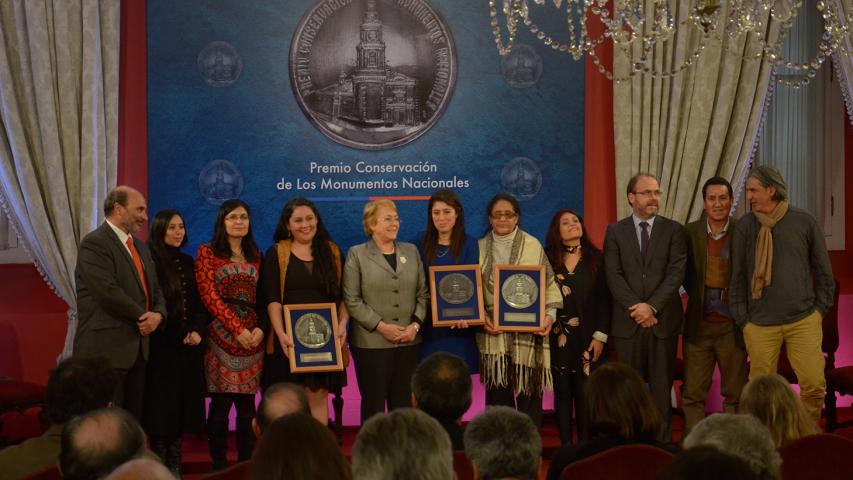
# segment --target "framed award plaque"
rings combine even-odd
[[[449,327],[464,321],[471,325],[484,325],[484,309],[482,297],[482,283],[479,265],[470,265],[433,266],[429,268],[432,318],[432,324],[436,327]]]
[[[494,317],[495,329],[503,331],[530,332],[539,331],[542,327],[545,315],[546,298],[545,291],[545,266],[541,265],[532,266],[524,265],[496,265],[494,275]]]
[[[291,373],[309,372],[343,371],[343,364],[340,340],[338,336],[337,306],[333,303],[323,304],[304,304],[284,305],[284,320],[286,333],[292,340],[293,346],[288,348],[288,354]]]

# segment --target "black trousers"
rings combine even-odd
[[[562,444],[572,443],[573,410],[574,416],[577,421],[577,434],[579,441],[586,439],[587,435],[584,417],[584,393],[588,377],[582,372],[573,372],[566,368],[552,367],[552,374],[554,385],[554,404],[560,438]]]
[[[118,380],[113,396],[113,401],[114,405],[121,407],[129,412],[140,422],[142,421],[143,403],[147,361],[143,358],[142,351],[140,344],[136,360],[132,366],[128,369],[116,369]]]
[[[411,406],[411,379],[418,362],[419,345],[382,349],[378,349],[351,347],[354,360],[358,386],[361,396],[361,424],[377,413],[385,413],[386,402],[389,410]]]
[[[255,415],[255,396],[250,394],[224,393],[210,393],[211,401],[209,409],[207,425],[209,449],[213,463],[214,470],[220,470],[227,466],[226,454],[227,450],[228,418],[232,403],[235,407],[237,415],[236,424],[236,435],[238,455],[238,461],[250,460],[255,444],[255,437],[250,424]]]
[[[508,406],[528,415],[533,421],[537,428],[541,426],[542,418],[542,394],[530,395],[520,393],[516,396],[511,387],[500,387],[496,388],[486,388],[485,401],[486,405]]]

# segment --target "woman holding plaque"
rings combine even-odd
[[[518,228],[520,208],[517,200],[509,194],[501,193],[492,198],[487,209],[491,230],[479,242],[479,249],[484,301],[486,312],[484,331],[475,335],[480,354],[480,378],[486,388],[486,404],[510,406],[528,414],[538,426],[541,422],[542,406],[542,391],[552,387],[549,344],[546,338],[551,329],[557,309],[562,305],[560,293],[554,281],[554,275],[541,244],[532,236]],[[546,313],[541,330],[534,333],[508,332],[502,333],[494,327],[498,320],[493,318],[495,300],[494,295],[495,269],[496,265],[544,265],[546,270],[546,285],[540,287],[546,295]],[[529,295],[532,293],[515,291],[519,295]]]
[[[432,195],[428,203],[426,228],[424,232],[418,235],[413,243],[417,246],[428,278],[429,266],[476,265],[479,260],[477,241],[473,237],[466,235],[464,221],[464,209],[457,195],[449,190],[439,190]],[[468,328],[464,321],[458,328],[435,328],[428,320],[421,329],[422,341],[420,349],[420,360],[437,351],[449,352],[461,357],[471,373],[477,373],[479,363],[477,346],[474,337],[474,330]]]
[[[570,443],[572,438],[572,415],[573,409],[578,420],[577,429],[579,439],[586,438],[586,426],[584,420],[584,391],[591,364],[595,364],[600,359],[609,332],[610,318],[610,297],[603,270],[603,256],[601,250],[594,246],[586,236],[582,218],[573,210],[565,209],[557,212],[552,218],[546,237],[546,251],[562,296],[562,306],[557,312],[557,317],[550,336],[551,366],[555,397],[554,402],[560,437],[563,444]]]
[[[179,250],[188,242],[183,217],[175,210],[168,209],[158,212],[152,219],[147,243],[155,263],[157,276],[166,300],[168,321],[150,335],[150,350],[146,372],[145,398],[142,423],[151,441],[151,449],[175,475],[180,475],[182,437],[184,432],[201,433],[204,425],[204,379],[202,339],[207,329],[207,315],[201,303],[193,271],[193,258]]]
[[[346,384],[346,372],[291,373],[287,357],[289,347],[293,346],[293,340],[286,332],[283,316],[283,305],[325,303],[338,303],[338,335],[344,343],[349,315],[345,306],[341,301],[341,255],[339,247],[333,242],[314,203],[300,195],[284,204],[274,235],[275,244],[268,249],[264,258],[260,282],[264,300],[274,335],[270,335],[267,344],[263,378],[264,387],[284,380],[302,385],[308,398],[312,416],[324,425],[328,425],[328,393]],[[310,330],[308,336],[323,337],[315,331]],[[317,338],[314,343],[321,343],[329,339]]]
[[[227,467],[226,455],[229,410],[234,403],[237,413],[237,444],[239,461],[249,460],[256,440],[250,425],[255,414],[255,394],[259,385],[262,367],[264,330],[256,312],[256,293],[261,255],[251,233],[249,206],[241,200],[234,199],[223,202],[218,211],[212,239],[208,244],[202,244],[199,248],[195,264],[195,274],[202,302],[213,318],[209,326],[204,357],[207,387],[211,400],[207,422],[209,447],[215,471]]]
[[[386,407],[393,409],[411,406],[410,380],[418,361],[419,334],[425,315],[429,295],[421,260],[415,245],[396,241],[400,223],[397,208],[392,201],[383,199],[369,202],[364,208],[363,225],[369,240],[362,244],[351,247],[347,256],[343,277],[343,291],[345,303],[353,320],[349,338],[355,364],[358,386],[362,397],[361,408],[362,423],[375,414],[384,412]]]

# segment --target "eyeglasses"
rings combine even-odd
[[[646,191],[636,192],[632,192],[636,195],[651,196],[659,197],[663,195],[663,192],[659,190],[644,190]]]
[[[225,221],[235,222],[238,221],[244,221],[244,222],[249,220],[249,216],[246,214],[242,214],[240,215],[229,215],[225,217]]]
[[[495,212],[490,215],[491,219],[500,220],[511,220],[517,218],[518,214],[514,212]]]

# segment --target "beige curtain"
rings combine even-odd
[[[660,213],[682,223],[699,217],[702,207],[701,186],[707,178],[718,175],[729,179],[736,188],[741,184],[755,147],[765,106],[769,99],[768,87],[772,79],[772,66],[762,54],[762,44],[751,37],[730,43],[725,36],[725,21],[728,16],[727,2],[723,2],[715,34],[707,37],[688,20],[690,2],[672,0],[669,6],[678,23],[676,34],[669,40],[650,49],[646,66],[658,72],[672,72],[699,51],[698,61],[677,75],[661,78],[639,72],[627,81],[614,83],[614,122],[617,206],[620,218],[630,213],[624,190],[632,174],[642,171],[659,176],[663,194]],[[642,56],[642,42],[636,41],[627,49],[614,47],[614,76],[625,77]],[[767,15],[765,36],[771,41],[779,39],[779,24]]]
[[[69,306],[69,325],[63,356],[69,355],[76,325],[74,275],[78,245],[81,237],[96,227],[102,217],[100,202],[116,181],[120,2],[115,0],[0,0],[0,128],[0,203],[27,252],[49,285]]]
[[[840,22],[848,28],[848,29],[843,41],[833,54],[833,62],[845,102],[849,121],[853,124],[853,0],[830,0],[830,6],[835,9],[836,14]]]

